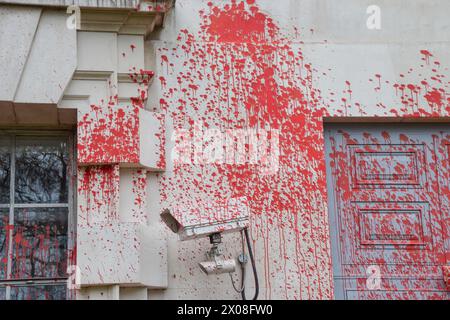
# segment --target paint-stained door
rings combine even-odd
[[[325,131],[326,139],[327,175],[330,225],[335,286],[335,298],[340,299],[446,299],[450,297],[444,281],[444,267],[450,263],[449,242],[449,174],[450,126],[441,124],[375,125],[328,125]]]

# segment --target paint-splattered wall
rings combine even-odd
[[[197,266],[209,248],[208,238],[180,243],[160,221],[159,214],[164,207],[180,214],[214,220],[218,210],[230,204],[230,199],[246,197],[251,211],[251,232],[260,280],[260,299],[326,299],[334,297],[327,206],[323,121],[340,117],[440,118],[449,116],[448,74],[449,26],[446,14],[450,8],[447,0],[418,0],[404,5],[402,1],[380,0],[381,30],[371,30],[366,27],[366,9],[372,2],[364,0],[333,1],[329,0],[179,0],[164,20],[164,28],[152,33],[118,34],[114,26],[99,33],[94,29],[77,31],[77,55],[70,58],[71,66],[78,65],[70,84],[57,83],[64,95],[58,98],[58,107],[78,109],[77,246],[75,250],[84,285],[94,287],[81,290],[78,297],[101,297],[103,288],[121,285],[137,287],[141,298],[147,298],[146,285],[149,298],[239,298],[227,275],[206,277]],[[241,250],[240,235],[224,235],[225,255],[234,258]],[[249,271],[246,281],[249,297],[254,283]],[[214,147],[218,139],[223,142],[224,154]],[[37,30],[38,18],[28,22],[31,30]],[[116,288],[104,296],[121,296]],[[66,16],[58,11],[58,19],[64,24]],[[76,44],[73,36],[69,49]]]
[[[279,157],[276,171],[261,173],[262,162],[246,164],[224,158],[213,162],[203,159],[192,146],[191,157],[181,163],[170,159],[167,172],[159,177],[162,207],[183,207],[186,211],[207,212],[206,206],[234,197],[248,196],[252,216],[251,231],[261,279],[263,298],[326,299],[333,296],[324,159],[323,117],[363,116],[394,117],[446,117],[450,113],[447,76],[448,31],[437,35],[443,21],[439,14],[433,30],[423,30],[423,22],[409,22],[415,9],[394,13],[398,5],[383,1],[383,25],[380,31],[367,30],[365,22],[368,3],[351,1],[335,3],[331,1],[242,1],[179,1],[159,39],[150,42],[157,54],[156,88],[160,110],[167,115],[167,130],[173,141],[167,145],[169,153],[174,143],[180,143],[180,131],[194,143],[202,138],[196,135],[199,127],[205,129],[218,128],[222,132],[239,129],[256,130],[257,136],[279,132]],[[169,290],[164,294],[171,297],[202,298],[233,297],[233,292],[228,277],[211,278],[201,275],[195,263],[201,260],[208,244],[206,240],[200,244],[173,244],[169,259]],[[240,245],[227,251],[236,253]],[[226,244],[240,240],[232,237]],[[203,148],[209,145],[203,136]],[[444,4],[436,0],[433,5]]]

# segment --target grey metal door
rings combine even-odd
[[[325,130],[330,227],[335,288],[335,298],[340,299],[449,299],[444,272],[449,263],[449,174],[450,126],[445,124],[378,125],[328,125]]]

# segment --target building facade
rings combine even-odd
[[[228,275],[205,275],[198,266],[210,246],[207,236],[183,242],[162,222],[160,215],[166,208],[181,221],[211,226],[241,205],[249,212],[249,230],[259,282],[259,299],[448,299],[450,266],[449,207],[450,106],[449,81],[450,24],[446,13],[450,10],[449,1],[281,0],[160,0],[156,1],[0,0],[0,185],[0,299],[240,299]],[[239,231],[222,235],[223,257],[236,259],[245,243]],[[248,298],[256,290],[249,264],[245,283]],[[243,277],[239,270],[231,275],[236,283]]]

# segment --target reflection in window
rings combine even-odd
[[[67,262],[68,209],[64,208],[23,208],[19,209],[15,209],[14,222],[12,278],[18,279],[37,278],[54,278],[66,276]]]
[[[6,279],[8,256],[7,258],[8,242],[8,229],[9,213],[9,209],[5,208],[1,208],[0,211],[0,280]]]
[[[67,203],[68,197],[68,188],[67,169],[68,159],[67,144],[59,140],[49,139],[35,139],[31,140],[17,139],[16,145],[15,203]]]
[[[66,299],[68,240],[68,225],[70,208],[69,193],[69,181],[73,181],[69,175],[69,140],[68,134],[31,136],[26,134],[6,133],[0,136],[0,300],[27,299]]]
[[[5,204],[9,203],[10,193],[9,185],[10,183],[10,144],[8,140],[0,139],[0,204]]]
[[[11,300],[62,300],[66,298],[66,285],[36,285],[32,286],[11,286]]]

